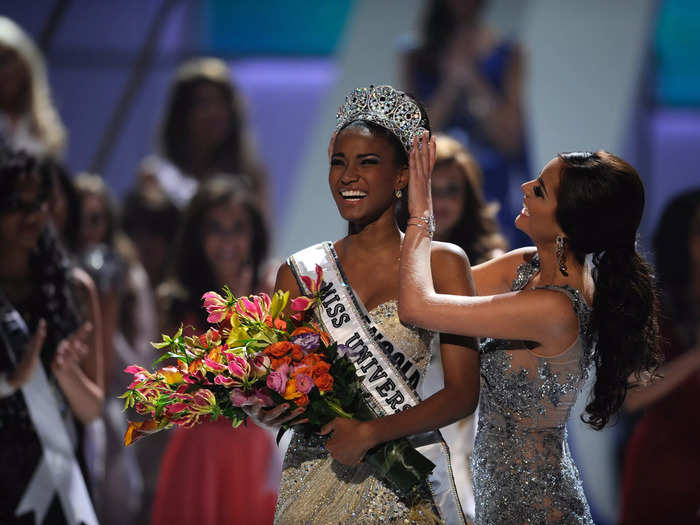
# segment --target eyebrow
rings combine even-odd
[[[381,156],[377,153],[362,153],[364,154],[359,154],[358,153],[357,158],[363,159],[361,158],[372,157],[377,157],[381,158]],[[332,157],[341,157],[345,158],[345,157],[344,153],[340,152],[332,154]]]

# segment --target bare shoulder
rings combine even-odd
[[[509,291],[518,268],[521,264],[531,261],[537,252],[536,247],[524,247],[513,250],[472,268],[479,295],[492,295]]]
[[[277,271],[274,290],[290,291],[290,295],[294,296],[300,293],[300,290],[296,279],[286,261],[283,261],[279,266]]]
[[[431,244],[431,268],[436,291],[439,293],[448,293],[473,295],[474,291],[474,287],[469,260],[466,254],[462,248],[454,244],[436,241]]]

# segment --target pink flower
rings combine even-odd
[[[241,357],[229,354],[227,354],[228,364],[228,369],[229,373],[232,377],[240,382],[246,381],[248,379],[251,369],[250,365],[247,360]]]
[[[214,380],[214,384],[223,386],[229,388],[238,384],[238,382],[234,381],[235,380],[222,374],[218,374],[215,378]]]
[[[295,376],[296,382],[296,387],[297,391],[303,394],[308,394],[315,385],[313,380],[311,376],[306,374],[302,373]]]
[[[236,303],[235,308],[237,313],[242,317],[258,322],[263,322],[268,315],[271,307],[271,300],[267,294],[263,293],[258,295],[240,298]]]
[[[322,282],[323,272],[322,268],[318,265],[315,266],[316,277],[316,281],[312,281],[310,277],[306,276],[302,276],[301,278],[305,285],[309,290],[310,295],[314,296],[317,295],[321,287]]]
[[[268,372],[271,365],[271,362],[269,357],[263,354],[260,354],[253,357],[250,361],[252,375],[257,378],[264,377]]]
[[[222,297],[217,292],[209,291],[202,295],[203,305],[204,309],[208,312],[207,322],[212,323],[218,323],[222,321],[227,317],[230,307],[229,302]]]
[[[190,407],[193,412],[201,415],[211,413],[212,408],[216,406],[216,399],[214,393],[207,389],[200,389],[192,397]]]
[[[207,357],[205,357],[204,360],[205,365],[207,369],[213,372],[220,372],[226,369],[226,366],[210,359]]]
[[[304,296],[301,296],[294,299],[290,302],[290,306],[293,311],[298,312],[302,312],[310,309],[315,303],[317,299]]]
[[[288,379],[288,365],[285,364],[281,366],[276,370],[270,373],[267,377],[266,383],[267,387],[276,392],[280,394],[284,394],[286,387]]]

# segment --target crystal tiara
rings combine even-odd
[[[415,136],[421,136],[426,130],[426,122],[419,107],[408,95],[388,85],[383,85],[355,89],[347,95],[345,101],[338,111],[336,121],[336,132],[346,125],[357,120],[364,120],[376,123],[394,134],[401,142],[406,152],[410,152]]]

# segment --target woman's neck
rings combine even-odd
[[[568,251],[565,264],[568,276],[562,274],[556,254],[556,248],[554,243],[543,245],[537,245],[537,251],[539,255],[540,267],[538,285],[561,285],[568,284],[580,289],[583,287],[583,266],[577,259],[572,252]]]
[[[376,253],[379,251],[387,251],[394,248],[400,249],[402,236],[395,219],[393,208],[381,215],[378,219],[363,226],[355,233],[345,238],[344,251],[349,251],[365,253]]]

